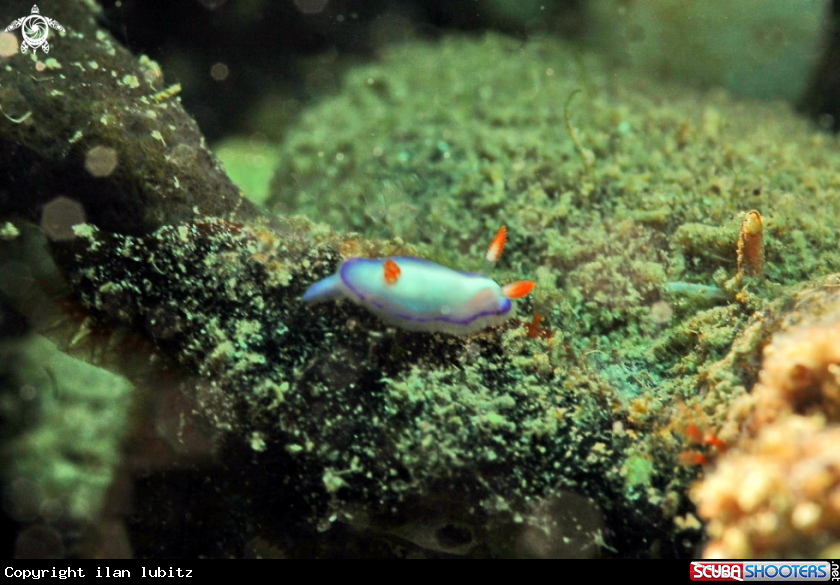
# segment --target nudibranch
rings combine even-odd
[[[535,286],[534,281],[518,281],[502,287],[490,278],[482,274],[454,270],[425,259],[407,256],[377,259],[351,258],[343,262],[336,273],[312,285],[301,298],[307,302],[318,302],[340,298],[345,298],[364,307],[388,324],[412,331],[443,332],[455,335],[467,335],[489,327],[502,324],[514,317],[515,309],[512,299],[525,297]],[[495,262],[503,250],[506,237],[505,227],[501,226],[487,252],[487,260]]]

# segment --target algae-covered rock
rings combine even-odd
[[[66,227],[86,220],[122,233],[143,233],[164,224],[188,220],[199,215],[250,215],[253,211],[210,153],[196,124],[179,103],[179,85],[166,85],[160,66],[146,56],[135,57],[96,24],[101,9],[93,2],[74,0],[41,4],[43,14],[58,21],[64,30],[49,32],[51,52],[4,50],[0,60],[0,163],[4,178],[0,191],[0,215],[19,214],[35,222],[41,221],[43,207],[60,196],[75,203],[81,210],[65,219]],[[12,0],[0,4],[0,22],[3,28],[16,19],[29,14],[32,3]],[[7,31],[4,48],[21,40]]]
[[[587,7],[593,41],[613,58],[656,75],[676,78],[701,87],[722,86],[736,94],[758,98],[781,98],[793,103],[801,98],[813,74],[823,48],[828,39],[831,17],[830,1],[822,0],[791,2],[784,0],[651,0],[644,2],[624,2],[620,0],[590,0]]]
[[[723,445],[716,435],[731,400],[751,387],[757,378],[760,354],[799,284],[838,270],[836,175],[837,158],[830,141],[782,105],[736,101],[719,91],[704,94],[619,71],[605,71],[596,59],[549,39],[520,43],[489,35],[481,40],[447,38],[436,45],[416,44],[386,52],[381,63],[351,71],[340,94],[310,109],[286,136],[270,202],[285,213],[302,212],[344,229],[408,237],[431,259],[468,268],[495,225],[506,223],[513,241],[494,275],[501,281],[535,274],[538,284],[533,306],[554,334],[551,342],[507,335],[502,342],[505,382],[492,390],[500,398],[512,392],[518,413],[522,398],[543,394],[559,416],[557,429],[499,411],[491,418],[516,435],[532,427],[556,441],[574,445],[577,432],[589,448],[567,460],[544,452],[544,487],[506,487],[504,502],[545,497],[555,488],[576,490],[609,511],[605,539],[622,554],[640,554],[618,545],[639,509],[671,526],[673,536],[698,526],[684,505],[691,464],[704,464]],[[390,393],[459,396],[482,369],[481,353],[445,376],[423,368],[387,377]],[[751,208],[763,214],[763,271],[743,278],[736,263],[739,228]],[[488,453],[506,466],[504,477],[536,472],[506,439],[504,448],[474,449],[479,429],[467,429],[458,462],[471,451],[476,471]],[[432,430],[445,429],[439,444],[451,449],[460,429],[426,422]],[[328,482],[338,494],[352,492],[353,483],[342,474]],[[496,512],[481,501],[489,526]],[[603,497],[612,490],[621,496],[607,505]],[[434,461],[421,440],[419,457]],[[772,298],[781,299],[774,310],[764,309]],[[439,472],[424,466],[423,477],[433,477]],[[570,416],[575,432],[562,425]]]
[[[201,223],[163,228],[143,239],[104,233],[91,226],[79,226],[73,246],[61,253],[75,255],[71,280],[83,303],[96,314],[146,331],[164,351],[200,376],[189,398],[221,437],[220,469],[225,492],[234,492],[243,503],[231,513],[291,534],[302,524],[323,532],[336,523],[385,538],[395,535],[429,544],[420,527],[437,526],[440,540],[431,550],[462,554],[540,554],[541,547],[530,543],[535,529],[552,536],[549,556],[564,550],[561,535],[574,535],[582,550],[593,552],[606,539],[604,526],[616,521],[627,527],[611,541],[625,549],[631,534],[650,529],[651,504],[634,501],[650,486],[626,486],[618,466],[632,440],[615,417],[618,400],[604,381],[581,365],[566,374],[576,378],[562,393],[552,388],[552,358],[519,328],[462,338],[441,334],[414,334],[389,330],[355,304],[312,309],[298,300],[306,281],[334,270],[341,248],[370,249],[302,220],[279,223],[276,229],[209,220]],[[404,253],[406,247],[398,242],[378,248],[385,253]],[[245,532],[226,536],[233,542],[263,534]],[[576,529],[563,525],[581,513]],[[292,517],[282,502],[295,502]]]
[[[674,366],[696,373],[697,366],[723,356],[737,331],[761,299],[779,295],[783,287],[838,270],[835,155],[830,138],[818,133],[783,105],[736,101],[719,91],[704,93],[659,83],[630,72],[604,70],[597,58],[550,40],[522,43],[491,36],[483,40],[447,39],[436,45],[413,45],[386,53],[382,63],[350,72],[341,94],[309,110],[284,143],[271,202],[283,212],[303,212],[342,228],[409,238],[429,257],[454,266],[471,268],[494,225],[507,224],[512,242],[494,274],[500,281],[536,275],[535,308],[570,346],[598,360],[599,350],[621,364],[648,360],[651,345],[658,350],[657,361],[645,369],[657,388],[662,374]],[[754,208],[764,214],[764,279],[750,284],[752,308],[725,300],[734,299],[738,233],[745,213]],[[684,389],[689,396],[696,392],[692,381]],[[568,101],[581,87],[584,95]],[[700,351],[699,361],[687,354]]]
[[[549,39],[524,43],[489,35],[484,40],[446,39],[437,45],[412,45],[387,52],[382,63],[350,71],[339,95],[308,110],[284,141],[270,201],[280,212],[303,212],[339,228],[400,237],[419,244],[427,253],[452,264],[477,257],[497,224],[506,223],[512,242],[501,269],[537,266],[545,266],[555,272],[558,284],[583,295],[592,278],[568,274],[623,254],[629,262],[603,271],[615,284],[649,297],[649,285],[662,282],[662,272],[645,265],[654,263],[664,267],[668,278],[710,284],[716,269],[734,270],[734,247],[743,213],[754,208],[764,214],[768,280],[788,284],[835,270],[840,260],[833,243],[837,228],[832,190],[837,187],[831,138],[815,131],[784,104],[732,100],[722,91],[701,92],[674,85],[664,85],[629,71],[605,71],[596,57]],[[572,130],[592,167],[589,173],[568,130]],[[584,91],[567,105],[573,91]]]

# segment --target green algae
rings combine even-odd
[[[668,281],[715,287],[718,270],[733,276],[739,213],[756,207],[766,215],[767,279],[785,285],[840,269],[840,258],[832,242],[838,226],[830,189],[836,183],[830,162],[832,138],[815,133],[782,105],[733,101],[720,91],[700,94],[620,71],[606,73],[592,56],[583,57],[586,77],[581,76],[576,52],[548,39],[522,44],[492,36],[477,42],[450,38],[435,46],[414,45],[387,53],[381,64],[359,68],[348,75],[342,93],[309,110],[288,134],[274,184],[272,202],[285,212],[303,212],[337,227],[377,235],[398,235],[417,244],[427,256],[450,265],[471,268],[496,224],[507,224],[512,244],[493,276],[505,281],[542,272],[547,275],[536,292],[535,304],[551,326],[562,325],[565,337],[586,346],[592,334],[656,329],[645,319]],[[591,176],[582,167],[564,125],[563,103],[580,86],[586,94],[573,109],[580,141],[596,155]],[[638,336],[626,347],[639,347]]]
[[[632,487],[645,486],[649,484],[654,471],[654,466],[650,459],[641,455],[632,455],[625,461],[624,471],[626,475],[628,486]]]
[[[767,283],[758,287],[759,296],[778,294],[773,284],[789,285],[840,269],[840,258],[834,245],[837,228],[833,139],[818,133],[780,104],[734,101],[718,90],[703,94],[620,71],[605,71],[594,56],[579,57],[575,50],[546,39],[523,44],[491,35],[482,40],[446,39],[437,45],[415,45],[390,50],[379,64],[359,68],[348,75],[342,93],[308,110],[283,144],[271,201],[284,210],[316,216],[339,228],[375,235],[395,233],[417,244],[429,257],[452,265],[469,267],[495,225],[506,223],[512,242],[494,276],[503,281],[543,273],[534,303],[570,342],[585,348],[598,333],[622,339],[621,351],[652,342],[656,327],[646,319],[670,281],[712,287],[735,271],[735,242],[742,212],[757,207],[766,217]],[[581,87],[586,95],[571,105],[580,142],[595,154],[591,173],[581,168],[574,142],[564,128],[563,104]],[[715,291],[710,301],[723,301]],[[585,78],[576,63],[584,62]]]
[[[245,140],[234,138],[223,142],[215,146],[213,150],[216,155],[225,166],[225,170],[233,182],[238,185],[247,199],[258,205],[263,205],[269,194],[269,184],[271,180],[274,168],[278,162],[277,149],[273,146],[260,141]]]
[[[122,441],[127,432],[133,386],[124,378],[71,357],[40,336],[32,336],[18,344],[0,343],[0,354],[5,365],[0,375],[3,397],[2,416],[27,426],[18,435],[7,437],[3,455],[2,476],[12,491],[7,500],[12,517],[29,522],[40,518],[85,523],[100,517],[105,498],[122,460]],[[6,369],[13,363],[15,369]]]

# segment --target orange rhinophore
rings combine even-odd
[[[391,259],[389,258],[384,261],[383,266],[384,277],[386,284],[391,285],[395,284],[398,280],[401,273],[401,271],[398,265]]]
[[[503,224],[498,230],[493,239],[488,247],[485,258],[489,263],[495,263],[501,255],[504,249],[506,241],[506,228]]]
[[[738,277],[747,276],[759,278],[763,275],[764,265],[763,232],[764,226],[761,214],[755,210],[750,210],[745,216],[740,229],[737,250],[737,261]]]
[[[535,281],[522,280],[511,283],[502,287],[502,295],[507,298],[510,299],[522,298],[531,292],[535,286]]]

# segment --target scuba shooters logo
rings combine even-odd
[[[691,563],[691,570],[690,577],[692,581],[743,581],[743,563],[739,562],[701,562],[695,561]]]
[[[49,53],[50,47],[47,39],[50,27],[58,31],[64,32],[64,29],[56,20],[40,15],[37,5],[33,5],[29,16],[19,18],[12,22],[4,31],[11,32],[21,27],[21,33],[24,39],[20,46],[21,53],[25,53],[31,48],[34,54],[40,47],[45,54]]]
[[[794,581],[798,582],[807,581],[835,581],[840,580],[837,562],[821,561],[692,561],[690,567],[690,580],[695,581]]]

